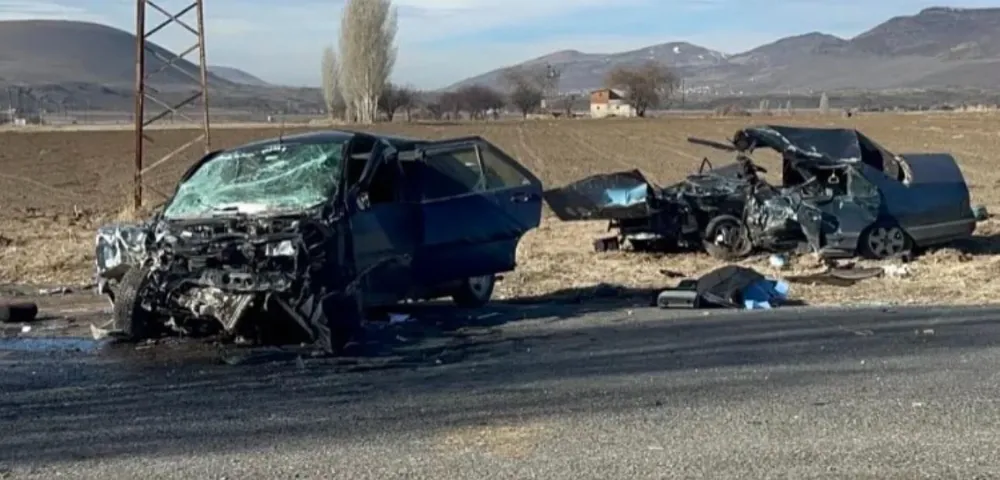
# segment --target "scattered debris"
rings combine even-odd
[[[756,126],[739,130],[728,144],[689,137],[690,142],[735,153],[735,162],[715,169],[706,157],[696,173],[676,185],[658,188],[637,170],[591,176],[545,193],[545,200],[562,221],[606,220],[617,235],[595,241],[596,251],[615,249],[624,241],[630,242],[634,250],[700,248],[723,261],[744,258],[756,249],[782,252],[807,250],[828,258],[860,255],[884,260],[909,252],[915,244],[927,247],[971,236],[984,212],[971,208],[969,189],[954,157],[944,153],[894,155],[855,129]],[[771,186],[759,174],[767,172],[749,156],[761,146],[782,154],[781,186]]]
[[[976,205],[973,209],[973,214],[976,220],[981,222],[986,220],[990,218],[990,214],[987,209],[986,205]]]
[[[75,292],[71,287],[61,286],[63,287],[46,288],[38,290],[38,295],[44,295],[42,296],[53,295],[64,295],[69,294]]]
[[[769,262],[771,266],[777,269],[783,269],[788,267],[789,260],[787,255],[783,254],[773,254],[769,256]]]
[[[893,278],[902,278],[907,277],[911,275],[911,269],[906,265],[887,265],[882,268],[886,276]]]
[[[822,272],[813,274],[787,277],[786,280],[790,282],[816,285],[819,284],[844,287],[852,286],[863,280],[880,277],[884,274],[884,268],[858,268],[852,266],[848,267],[831,267]]]
[[[755,270],[735,265],[728,265],[714,270],[697,279],[684,279],[677,287],[662,291],[657,297],[657,305],[661,308],[723,308],[768,309],[785,302],[788,298],[789,286],[785,281],[766,278]]]
[[[685,274],[681,272],[665,269],[661,269],[659,272],[663,275],[669,278],[680,278],[685,276]]]

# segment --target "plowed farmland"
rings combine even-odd
[[[976,114],[872,115],[851,118],[802,116],[742,118],[677,118],[641,120],[566,120],[451,124],[447,125],[397,124],[374,126],[374,131],[429,138],[479,134],[513,154],[552,187],[593,173],[638,168],[663,185],[694,171],[703,155],[724,163],[726,155],[686,143],[688,135],[723,140],[746,123],[778,123],[856,127],[895,152],[947,151],[955,155],[971,185],[974,203],[985,204],[990,211],[1000,210],[1000,167],[995,163],[1000,146],[1000,116]],[[0,283],[86,283],[90,281],[94,227],[119,216],[129,202],[132,177],[132,134],[128,131],[31,131],[0,132]],[[677,281],[663,276],[663,269],[694,276],[720,265],[703,254],[656,255],[627,252],[593,253],[590,240],[605,231],[605,223],[568,224],[547,217],[541,228],[526,237],[519,250],[519,269],[502,280],[498,294],[504,297],[530,297],[555,294],[586,295],[601,284],[640,288],[668,286]],[[1000,281],[995,279],[1000,269],[1000,222],[990,220],[981,224],[974,240],[930,252],[909,265],[909,276],[867,280],[854,287],[793,286],[793,295],[809,303],[875,302],[912,303],[976,303],[992,301]],[[162,164],[150,173],[147,190],[151,201],[159,201],[155,192],[169,192],[180,175],[198,156],[193,152]],[[213,147],[225,147],[277,135],[277,128],[214,128]],[[147,159],[155,160],[192,138],[193,130],[153,131]],[[800,273],[820,268],[810,256],[794,259],[790,270]],[[779,275],[759,256],[743,262],[766,273]]]

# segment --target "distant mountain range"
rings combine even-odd
[[[582,91],[601,87],[608,72],[616,66],[637,64],[650,59],[667,64],[681,75],[692,99],[700,92],[712,97],[739,95],[793,94],[810,95],[820,91],[976,88],[1000,92],[1000,8],[968,9],[934,7],[913,15],[893,18],[849,40],[817,32],[790,37],[737,54],[731,55],[684,42],[665,43],[623,53],[595,54],[569,50],[556,52],[518,65],[537,68],[549,63],[561,71],[561,91]],[[0,103],[52,112],[96,109],[130,111],[133,101],[135,35],[109,26],[85,22],[44,20],[0,21]],[[281,111],[322,111],[323,103],[319,88],[279,87],[231,66],[210,66],[210,97],[213,108],[236,109],[267,113]],[[147,72],[154,73],[148,85],[157,96],[171,102],[188,97],[194,86],[188,74],[197,76],[197,67],[189,61],[177,61],[182,73],[173,68],[162,69],[163,59],[175,56],[161,46],[149,45],[156,54],[147,54]],[[448,89],[473,84],[501,87],[502,68],[451,85]]]
[[[94,109],[129,110],[132,104],[135,69],[135,34],[107,26],[85,22],[48,20],[27,20],[23,21],[0,21],[0,103],[6,103],[3,93],[7,93],[16,107],[32,109],[44,109],[48,111]],[[318,90],[275,86],[239,69],[222,66],[209,66],[210,98],[214,107],[270,111],[285,109],[290,103],[301,109],[322,109],[322,100]],[[148,87],[159,97],[171,103],[187,97],[196,85],[190,76],[199,77],[197,65],[187,60],[177,61],[174,67],[163,68],[165,59],[172,59],[175,54],[151,42],[146,57],[146,71],[149,76]],[[151,105],[152,111],[159,111],[159,106]]]
[[[915,15],[892,18],[849,40],[818,32],[784,38],[742,53],[727,54],[684,42],[671,42],[621,53],[597,54],[569,50],[557,52],[516,65],[524,68],[549,64],[561,71],[560,91],[590,90],[602,86],[607,73],[616,66],[633,65],[649,60],[665,63],[676,70],[684,79],[686,88],[716,95],[795,93],[848,89],[873,90],[924,88],[977,88],[991,90],[1000,90],[1000,8],[972,9],[933,7],[921,11]],[[503,69],[498,69],[452,84],[447,90],[473,84],[500,87]]]

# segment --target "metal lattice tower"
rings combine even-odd
[[[146,173],[197,144],[202,143],[206,154],[210,149],[211,142],[208,97],[208,67],[206,60],[203,0],[195,0],[177,13],[171,13],[151,0],[136,0],[136,62],[134,128],[135,138],[133,205],[137,211],[143,204],[143,177]],[[145,141],[153,142],[145,133],[146,127],[168,116],[175,116],[195,124],[201,123],[202,133],[149,165],[144,165],[144,151]],[[153,90],[147,84],[152,76],[170,68],[191,78],[196,91],[184,100],[172,104],[156,97]],[[178,24],[197,38],[192,46],[169,58],[147,47],[148,38],[171,24]],[[180,110],[200,98],[202,106],[202,118],[196,121]],[[176,64],[197,50],[198,58],[195,63],[200,75],[193,74]],[[152,29],[146,29],[147,6],[167,18]],[[164,63],[151,73],[146,71],[147,53]],[[162,108],[160,112],[146,119],[146,99]],[[191,26],[181,18],[193,10],[196,16],[196,27]]]

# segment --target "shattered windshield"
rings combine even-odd
[[[188,179],[179,186],[177,193],[163,213],[166,218],[195,217],[225,212],[252,213],[310,208],[321,203],[335,192],[342,165],[341,155],[344,139],[332,141],[305,143],[272,142],[224,151],[204,164]]]

